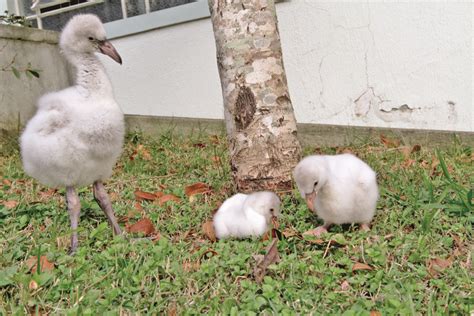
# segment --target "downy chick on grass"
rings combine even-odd
[[[280,214],[280,200],[275,193],[265,191],[248,194],[238,193],[229,198],[223,203],[214,216],[213,223],[217,239],[231,238],[229,237],[240,238],[255,237],[262,236],[268,230],[272,217],[278,217]]]
[[[69,212],[72,232],[71,241],[71,254],[78,248],[78,237],[77,232],[80,210],[80,200],[74,188],[92,184],[94,197],[106,215],[115,234],[120,234],[121,230],[115,217],[109,198],[102,182],[111,176],[113,168],[122,150],[124,135],[124,122],[123,113],[114,98],[111,84],[103,66],[96,53],[106,54],[121,65],[122,59],[111,43],[107,41],[104,28],[99,18],[91,14],[82,14],[72,17],[61,33],[60,46],[63,54],[76,69],[76,85],[63,90],[46,94],[39,99],[35,116],[29,121],[20,139],[22,160],[25,172],[47,186],[65,187],[67,206]]]
[[[323,220],[325,224],[307,233],[318,236],[323,233],[333,224],[360,223],[361,229],[368,230],[376,209],[376,205],[379,195],[375,172],[363,161],[351,154],[331,155],[315,155],[306,157],[298,163],[294,170],[294,178],[301,195],[306,201],[309,209],[314,212]]]

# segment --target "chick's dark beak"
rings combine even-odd
[[[101,53],[106,55],[110,57],[115,61],[120,64],[122,64],[122,60],[120,55],[118,53],[115,48],[109,41],[105,40],[104,41],[100,41],[98,42],[99,44],[98,46]]]

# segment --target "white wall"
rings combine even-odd
[[[4,11],[8,10],[7,4],[7,0],[0,0],[0,15],[3,15],[4,13]]]
[[[349,3],[294,0],[278,4],[277,10],[290,92],[298,122],[305,123],[388,127],[466,131],[474,131],[473,88],[473,3],[400,2],[382,3]],[[222,99],[215,57],[215,49],[211,23],[209,18],[112,40],[124,59],[122,68],[106,60],[107,69],[112,78],[118,100],[127,114],[205,118],[223,118]]]

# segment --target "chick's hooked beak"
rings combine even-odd
[[[99,49],[101,53],[106,55],[110,57],[115,61],[120,64],[122,64],[122,60],[120,55],[118,53],[115,48],[109,41],[105,40],[103,41],[99,41],[98,44]]]
[[[316,197],[317,193],[314,189],[311,193],[305,195],[305,199],[308,207],[310,210],[314,212],[314,200]]]

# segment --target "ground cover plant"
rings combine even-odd
[[[169,131],[156,140],[136,133],[128,136],[123,154],[112,177],[106,184],[112,198],[116,213],[128,234],[114,238],[103,214],[93,199],[90,187],[80,190],[82,209],[79,234],[80,248],[74,256],[68,256],[70,229],[62,192],[42,186],[23,173],[15,137],[2,137],[0,144],[0,167],[2,179],[0,197],[0,314],[128,314],[162,313],[175,314],[320,314],[366,315],[415,314],[469,314],[474,308],[472,285],[473,273],[471,260],[473,225],[472,189],[474,173],[472,149],[453,140],[453,144],[445,149],[435,150],[418,146],[406,146],[393,139],[382,137],[380,142],[361,141],[353,146],[341,148],[305,148],[304,154],[353,152],[377,171],[381,194],[371,232],[360,232],[357,227],[334,227],[319,239],[309,239],[300,235],[320,223],[316,216],[310,213],[296,190],[280,193],[283,202],[282,215],[274,238],[281,237],[276,246],[280,260],[268,266],[264,274],[256,279],[254,273],[259,255],[264,254],[272,239],[211,241],[208,223],[219,203],[234,193],[228,165],[225,137],[196,132],[191,136],[178,136]]]

